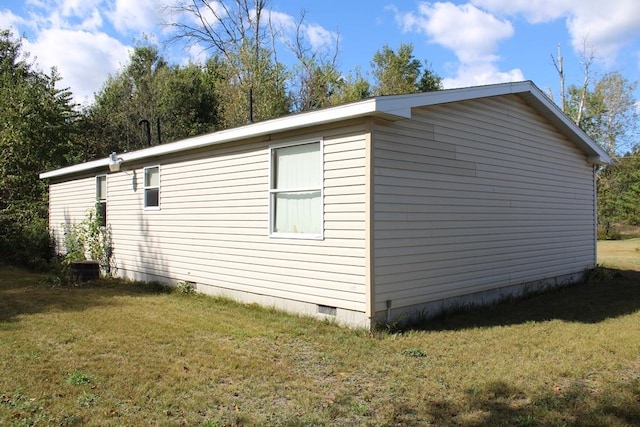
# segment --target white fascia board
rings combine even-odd
[[[118,158],[122,160],[123,164],[151,157],[156,157],[183,151],[275,133],[365,116],[381,116],[391,120],[396,120],[410,117],[410,108],[389,112],[380,110],[381,106],[377,98],[369,99],[330,108],[288,115],[283,117],[207,134],[163,145],[155,146],[131,152],[117,153]],[[85,172],[96,169],[108,167],[108,158],[75,165],[39,174],[41,179],[59,177],[67,175]]]
[[[396,114],[409,117],[411,108],[423,106],[435,105],[512,94],[519,95],[549,121],[560,129],[565,136],[585,152],[590,163],[599,164],[609,164],[613,161],[604,150],[560,110],[558,106],[552,101],[531,81],[515,82],[446,90],[406,95],[390,96],[379,98],[380,108],[389,114]]]
[[[40,179],[52,178],[54,177],[74,174],[97,169],[103,169],[106,171],[108,168],[108,158],[105,158],[83,163],[51,171],[40,173],[39,176]]]
[[[528,81],[516,82],[462,88],[448,89],[444,90],[411,94],[386,96],[377,98],[380,105],[379,109],[390,114],[398,114],[406,117],[410,117],[410,109],[415,107],[435,105],[468,100],[513,94],[538,90],[532,82]]]
[[[601,147],[592,139],[577,125],[552,101],[537,87],[531,83],[532,88],[529,93],[549,114],[542,114],[556,126],[561,129],[566,137],[587,153],[587,158],[590,163],[597,164],[611,164],[613,161],[604,149]]]
[[[383,117],[388,120],[398,120],[411,117],[411,108],[511,94],[519,94],[549,120],[563,131],[568,138],[586,152],[589,162],[603,164],[612,162],[609,156],[559,109],[545,94],[530,81],[516,82],[411,94],[376,97],[329,108],[289,115],[278,118],[199,136],[175,142],[126,153],[117,153],[124,163],[203,147],[307,127],[360,117],[369,116]],[[108,159],[105,158],[39,174],[41,179],[59,177],[108,167]]]
[[[391,120],[411,117],[411,109],[418,106],[430,105],[478,97],[477,91],[481,91],[486,97],[487,88],[492,88],[496,85],[477,88],[456,89],[425,93],[377,97],[319,110],[288,115],[283,117],[216,132],[162,145],[142,149],[127,153],[117,153],[118,157],[125,163],[150,157],[170,154],[191,149],[195,149],[217,144],[310,126],[324,124],[336,121],[371,115],[377,115]],[[108,167],[108,157],[39,174],[41,179],[59,177]],[[502,94],[502,90],[492,94]]]

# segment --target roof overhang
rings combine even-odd
[[[379,99],[384,106],[383,110],[389,113],[394,112],[401,115],[408,114],[405,110],[416,107],[433,105],[513,94],[519,96],[542,116],[557,128],[564,135],[586,153],[589,162],[595,164],[611,164],[612,160],[609,155],[565,114],[561,110],[558,106],[531,81],[518,82],[472,87],[414,94],[383,97]]]
[[[576,125],[538,88],[531,81],[527,81],[411,94],[375,97],[338,106],[295,114],[190,138],[168,144],[151,147],[131,152],[119,153],[118,157],[123,163],[137,161],[194,149],[277,133],[361,117],[378,117],[393,121],[411,118],[412,108],[511,94],[518,95],[561,131],[570,140],[586,153],[589,162],[596,164],[606,164],[612,161],[607,154]],[[107,168],[109,164],[109,157],[42,173],[40,179],[54,178]]]
[[[329,108],[289,115],[278,118],[190,138],[175,142],[130,152],[118,153],[118,157],[123,163],[142,160],[152,157],[162,156],[189,150],[282,132],[349,119],[368,116],[376,116],[391,120],[397,120],[411,117],[411,108],[401,108],[391,111],[385,111],[380,105],[381,98],[371,98],[362,101]],[[40,174],[41,179],[59,177],[108,167],[109,158],[104,158],[51,171]]]

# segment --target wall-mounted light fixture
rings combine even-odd
[[[121,165],[123,163],[123,159],[118,157],[117,156],[116,152],[112,152],[109,157],[109,163],[108,161],[109,170],[112,172],[116,172],[120,171]]]

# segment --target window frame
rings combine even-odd
[[[98,215],[98,205],[105,205],[101,210],[103,214],[102,216],[102,220],[100,224],[101,227],[106,227],[107,223],[107,205],[108,187],[108,183],[107,174],[100,174],[95,176],[95,203],[96,215]],[[105,194],[102,194],[100,183],[100,179],[104,179]]]
[[[301,140],[270,145],[269,148],[269,219],[268,230],[270,238],[282,238],[312,240],[324,240],[324,142],[324,138],[313,138],[311,139]],[[307,145],[309,144],[318,144],[320,161],[317,167],[320,168],[320,181],[317,187],[305,187],[283,188],[281,189],[275,188],[275,181],[276,153],[278,149],[296,146]],[[290,233],[274,231],[276,220],[276,195],[280,193],[294,192],[297,191],[319,191],[320,195],[320,200],[319,233]]]
[[[143,168],[143,206],[144,210],[149,211],[160,210],[161,203],[160,199],[161,187],[161,169],[159,164],[157,165],[147,166]],[[157,169],[158,181],[157,185],[153,186],[147,186],[147,171],[151,169]],[[147,190],[157,190],[157,206],[147,206]]]

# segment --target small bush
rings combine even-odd
[[[69,265],[74,262],[87,259],[98,261],[101,270],[105,275],[109,275],[111,271],[112,253],[112,246],[111,229],[110,225],[103,226],[97,208],[94,207],[88,211],[84,219],[80,223],[63,224],[66,254],[63,261],[65,264]]]
[[[47,220],[40,216],[36,211],[27,209],[20,211],[7,209],[0,211],[0,255],[1,262],[10,265],[24,267],[37,271],[46,271],[54,252],[54,244],[49,232]]]
[[[181,281],[176,284],[175,289],[177,293],[187,296],[188,295],[192,295],[197,293],[195,285],[193,282],[185,281]]]
[[[621,232],[615,227],[609,226],[611,227],[598,226],[597,231],[597,240],[621,240],[622,236]]]

